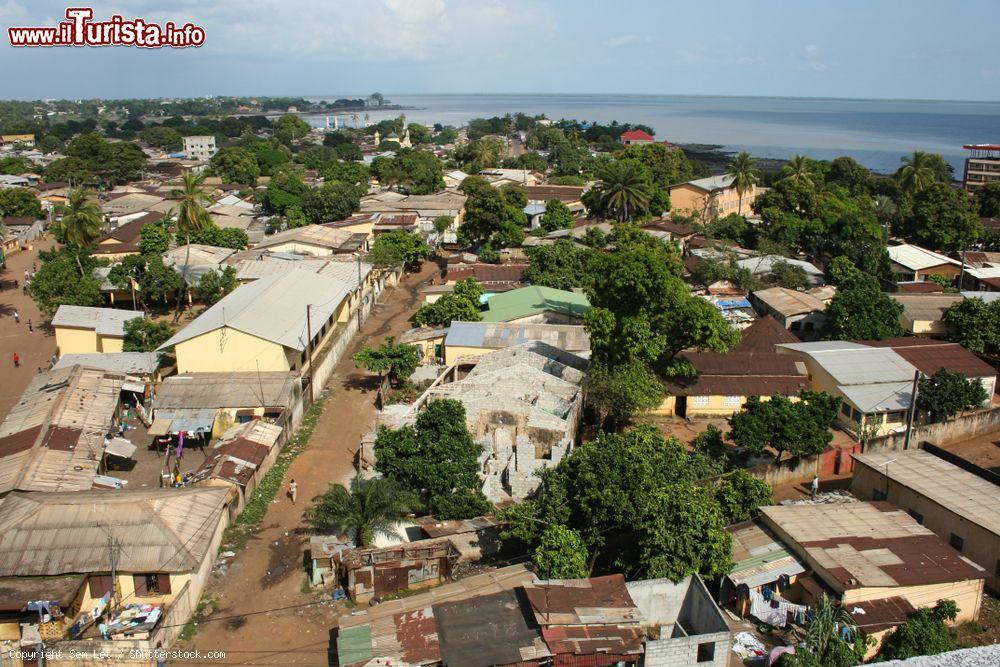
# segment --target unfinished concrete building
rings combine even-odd
[[[462,377],[463,367],[451,365],[413,406],[390,406],[380,417],[381,424],[395,428],[414,421],[418,413],[429,401],[447,398],[459,401],[465,406],[468,428],[474,440],[483,445],[480,474],[483,480],[483,492],[491,502],[522,501],[536,490],[540,479],[535,473],[542,468],[555,465],[572,450],[576,437],[583,400],[582,385],[588,363],[586,359],[539,341],[534,341],[494,352],[474,360],[475,365]]]

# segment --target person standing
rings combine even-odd
[[[297,493],[297,484],[294,479],[291,479],[289,485],[288,490],[288,494],[290,498],[293,505],[297,504],[296,503]]]
[[[20,359],[19,355],[15,352],[12,356],[12,359],[15,367],[19,367],[20,365]]]
[[[819,488],[819,479],[818,475],[814,475],[811,485],[811,498],[814,503],[817,499]]]
[[[14,310],[13,314],[14,320],[15,318],[15,323],[19,324],[20,320],[19,312],[16,310]]]
[[[27,322],[29,333],[32,333],[33,331],[33,324],[31,319],[29,318],[28,322]]]

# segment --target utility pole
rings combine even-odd
[[[912,386],[910,403],[907,426],[904,443],[904,450],[908,450],[910,446],[911,435],[912,431],[916,408],[918,389],[918,383],[922,376],[921,372],[917,370],[914,375]]]
[[[957,287],[960,293],[963,289],[964,275],[966,267],[966,249],[964,246],[961,255],[961,264]]]
[[[306,353],[307,361],[309,365],[310,404],[315,401],[314,379],[312,353],[311,317],[311,304],[307,304],[306,309],[307,330]]]
[[[362,261],[360,253],[357,256],[358,278],[358,296],[357,319],[357,334],[359,335],[361,330],[362,322],[363,293],[362,280]]]
[[[111,594],[108,609],[114,609],[118,603],[118,595],[117,578],[118,552],[120,548],[120,544],[110,531],[108,534],[108,544],[110,560],[111,584]]]

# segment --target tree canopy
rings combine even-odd
[[[946,311],[942,319],[948,326],[947,336],[950,341],[959,343],[970,351],[995,357],[1000,356],[1000,301],[986,302],[980,298],[972,298],[959,300]]]
[[[947,626],[947,622],[954,621],[959,610],[955,602],[951,600],[938,600],[933,608],[919,608],[906,622],[896,628],[885,639],[879,653],[880,660],[904,660],[920,656],[935,655],[954,650],[958,648]]]
[[[741,411],[730,417],[730,439],[737,445],[746,448],[750,453],[760,454],[769,449],[774,450],[778,461],[785,451],[795,456],[801,456],[823,453],[832,441],[832,434],[829,429],[839,410],[841,399],[822,392],[800,392],[798,402],[776,393],[766,401],[757,396],[750,396]]]
[[[394,480],[377,477],[366,479],[357,474],[351,481],[349,488],[338,484],[331,484],[327,491],[313,499],[313,504],[304,511],[303,518],[317,532],[328,534],[353,534],[357,547],[364,548],[374,546],[377,535],[390,536],[395,534],[396,524],[418,506],[416,496],[402,488]]]
[[[881,340],[903,335],[903,330],[898,318],[903,312],[902,305],[882,291],[876,278],[860,271],[844,256],[834,261],[832,273],[838,283],[838,290],[825,311],[826,322],[824,328],[824,337],[829,340]]]
[[[398,343],[394,337],[390,336],[379,347],[363,346],[362,350],[354,355],[355,364],[364,366],[369,372],[377,373],[381,377],[386,376],[391,384],[396,386],[410,377],[416,369],[420,362],[420,351],[416,346]]]
[[[923,378],[918,382],[917,403],[918,408],[929,413],[933,422],[945,420],[952,417],[960,412],[982,406],[989,397],[982,383],[976,378],[967,378],[962,372],[953,372],[941,367],[932,377]]]
[[[418,270],[423,260],[430,256],[430,248],[424,239],[404,230],[395,230],[377,236],[372,244],[366,259],[373,265],[381,267],[404,267],[410,271]]]
[[[419,326],[449,326],[452,321],[476,322],[482,319],[479,300],[483,293],[481,288],[474,278],[470,277],[459,281],[455,285],[452,293],[443,295],[435,302],[423,305],[414,315],[414,322]]]
[[[124,325],[124,331],[123,352],[150,352],[155,350],[168,340],[173,334],[173,330],[166,323],[154,321],[139,317],[127,320]]]

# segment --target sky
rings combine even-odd
[[[159,22],[194,23],[206,29],[206,42],[201,48],[149,50],[130,47],[12,48],[4,29],[0,49],[0,98],[190,97],[210,95],[269,95],[359,97],[378,91],[387,94],[486,93],[630,94],[834,97],[908,99],[1000,100],[1000,64],[988,34],[976,30],[1000,25],[1000,0],[780,0],[685,2],[654,0],[120,0],[92,5],[97,20],[116,14]],[[83,0],[69,3],[46,0],[0,0],[1,27],[57,25],[67,6],[87,6]]]

